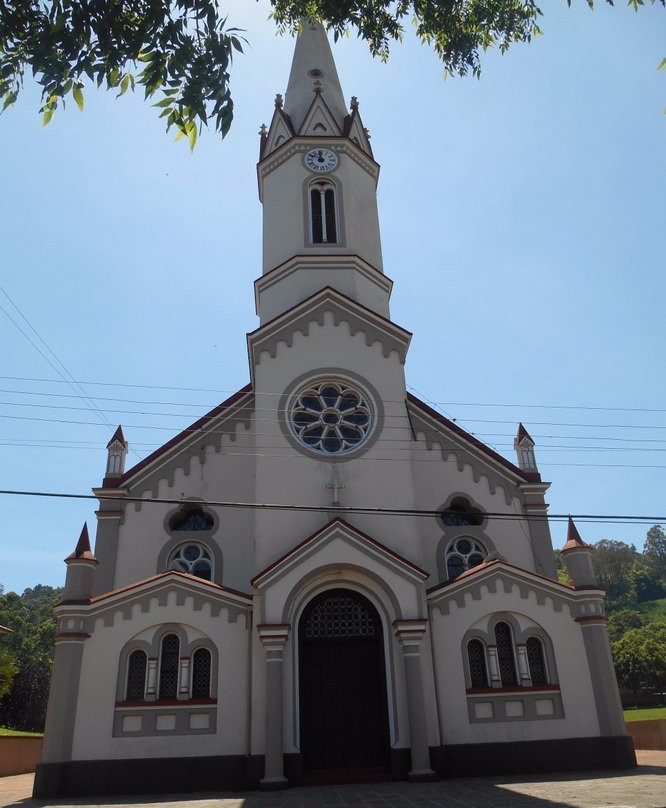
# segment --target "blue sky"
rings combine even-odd
[[[385,65],[373,59],[354,36],[333,46],[345,97],[357,96],[381,171],[379,195],[385,271],[395,281],[391,316],[414,334],[406,370],[412,391],[513,460],[512,437],[521,419],[537,441],[537,455],[553,513],[666,515],[666,407],[664,363],[664,182],[666,175],[666,73],[655,70],[663,56],[664,9],[660,6],[632,10],[551,0],[542,23],[545,33],[530,45],[484,55],[482,78],[444,79],[437,58],[409,34]],[[155,112],[137,96],[115,100],[112,94],[87,88],[85,113],[72,106],[41,128],[38,91],[28,83],[17,105],[0,118],[1,286],[104,414],[93,414],[60,378],[53,369],[0,310],[0,488],[87,494],[103,477],[106,441],[122,422],[136,461],[249,380],[244,333],[256,327],[252,283],[260,272],[261,218],[255,175],[259,125],[271,121],[274,94],[285,90],[294,42],[275,35],[266,3],[228,2],[230,23],[246,29],[249,46],[233,65],[234,125],[226,140],[205,132],[193,154],[165,132]],[[2,496],[0,584],[18,591],[38,583],[60,584],[65,576],[62,560],[73,548],[84,519],[94,531],[95,502]],[[580,524],[584,540],[613,538],[641,544],[649,525],[601,523]],[[38,342],[2,292],[0,305]],[[563,544],[565,525],[551,525],[555,547]]]

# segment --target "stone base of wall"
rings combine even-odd
[[[9,776],[34,772],[41,758],[43,742],[43,737],[33,737],[1,736],[0,741],[0,777]]]
[[[633,740],[636,749],[657,750],[666,750],[666,720],[660,719],[658,720],[634,721],[626,723],[627,731]]]
[[[633,768],[637,765],[632,740],[629,736],[612,736],[562,739],[520,742],[451,745],[431,748],[431,765],[441,778],[468,776],[543,773],[552,772]]]
[[[238,756],[232,756],[86,761],[41,764],[37,767],[33,795],[37,798],[93,796],[124,794],[177,793],[256,789],[263,775],[264,763],[263,756]],[[627,736],[598,738],[581,738],[524,742],[454,745],[431,748],[431,765],[441,778],[455,777],[603,769],[619,769],[636,767],[636,762],[632,740]],[[406,779],[409,768],[409,750],[393,750],[390,765],[392,779]],[[285,755],[285,772],[291,784],[296,786],[303,778],[301,755]]]

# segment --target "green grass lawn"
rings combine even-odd
[[[0,727],[0,736],[30,737],[43,737],[43,733],[27,732],[9,729],[9,728]]]
[[[625,722],[644,720],[666,719],[666,707],[656,707],[654,708],[640,708],[625,710],[624,713]]]

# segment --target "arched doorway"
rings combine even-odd
[[[300,712],[301,750],[305,771],[374,769],[389,766],[389,740],[383,634],[382,625],[377,611],[368,599],[351,590],[336,589],[328,591],[310,601],[299,622]]]

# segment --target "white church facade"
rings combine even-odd
[[[454,776],[636,765],[626,732],[607,639],[602,592],[594,579],[590,550],[571,523],[563,552],[572,584],[558,583],[534,443],[521,425],[516,438],[517,464],[508,461],[406,391],[404,367],[411,334],[389,318],[390,279],[383,272],[376,194],[378,169],[355,99],[346,107],[324,29],[306,24],[297,41],[286,97],[278,96],[271,125],[262,131],[258,175],[263,214],[263,273],[254,286],[260,326],[247,336],[251,383],[134,467],[125,471],[127,443],[120,427],[109,443],[106,475],[100,487],[94,555],[85,529],[68,560],[64,599],[56,609],[58,629],[43,756],[35,781],[35,796],[286,787],[291,784],[385,778],[423,780]]]

